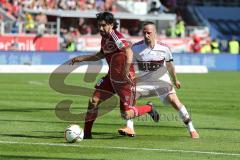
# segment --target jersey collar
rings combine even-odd
[[[153,47],[154,48],[149,47],[145,42],[145,39],[144,41],[143,39],[145,48],[147,48],[151,50],[153,50],[155,47],[157,43],[156,39],[155,42],[155,43]]]

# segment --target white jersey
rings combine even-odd
[[[135,43],[132,47],[133,52],[134,54],[133,58],[134,56],[133,62],[135,63],[135,67],[138,72],[137,76],[138,78],[138,82],[156,82],[160,80],[171,83],[166,66],[166,62],[169,62],[173,60],[172,54],[169,48],[164,44],[160,42],[155,42],[155,44],[153,48],[148,47],[145,43],[143,39],[141,42]]]
[[[156,96],[160,98],[160,99],[165,105],[169,104],[167,97],[170,94],[176,93],[174,88],[171,82],[166,66],[166,62],[169,62],[173,60],[172,54],[169,48],[164,44],[160,42],[156,42],[153,48],[149,48],[145,43],[144,41],[140,41],[140,42],[134,44],[132,48],[134,55],[133,57],[134,59],[136,71],[138,71],[137,78],[137,83],[136,90],[140,95],[142,97],[149,97]]]

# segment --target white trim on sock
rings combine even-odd
[[[180,118],[181,117],[183,121],[184,123],[184,120],[187,118],[185,117],[190,118],[190,116],[187,110],[184,105],[179,109]],[[196,131],[193,125],[192,121],[190,121],[187,125],[189,132],[191,132]]]
[[[180,117],[183,119],[184,116],[188,116],[189,117],[188,111],[187,110],[183,104],[179,110]]]
[[[192,121],[190,121],[187,126],[188,126],[188,130],[191,132],[196,131],[192,123]]]

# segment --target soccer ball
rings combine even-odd
[[[84,132],[82,128],[78,125],[74,124],[69,125],[65,130],[64,135],[66,141],[70,143],[78,142],[82,141],[84,136]]]

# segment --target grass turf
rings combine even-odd
[[[59,119],[55,113],[55,105],[62,100],[67,99],[74,101],[71,111],[76,114],[86,111],[88,97],[72,95],[67,95],[53,91],[48,84],[49,74],[0,74],[0,159],[64,159],[68,160],[83,159],[91,160],[126,159],[136,160],[147,159],[195,160],[216,159],[225,159],[234,160],[240,159],[240,87],[239,82],[240,76],[239,72],[211,72],[207,74],[179,74],[178,76],[182,84],[182,88],[177,91],[179,97],[186,106],[191,114],[195,126],[198,130],[200,134],[200,139],[194,140],[190,139],[187,131],[178,116],[178,113],[174,111],[172,107],[163,106],[157,98],[142,99],[137,102],[143,105],[146,101],[151,100],[158,106],[157,108],[161,113],[161,122],[155,123],[147,116],[135,119],[135,128],[137,135],[133,138],[118,136],[117,129],[123,126],[124,122],[120,117],[119,110],[117,107],[112,111],[98,118],[94,125],[93,132],[94,139],[90,140],[85,140],[79,143],[73,144],[66,143],[63,137],[63,132],[67,125],[71,123],[77,123],[82,127],[84,122],[74,121],[69,122]],[[72,74],[66,80],[67,85],[68,84],[92,88],[95,82],[87,83],[83,81],[83,75],[77,74]]]

